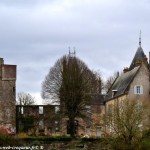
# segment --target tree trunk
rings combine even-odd
[[[73,139],[75,136],[75,129],[76,131],[75,123],[75,119],[73,118],[69,118],[69,127],[70,131],[69,129],[70,135]]]

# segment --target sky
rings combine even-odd
[[[30,93],[35,99],[37,104],[42,104],[41,91],[41,85],[45,77],[48,73],[50,69],[58,59],[64,55],[68,54],[69,48],[72,51],[76,50],[76,56],[86,63],[91,70],[100,71],[103,78],[106,79],[116,71],[122,71],[124,67],[128,67],[130,64],[139,45],[139,37],[140,29],[142,33],[141,37],[142,41],[142,47],[148,58],[150,47],[150,0],[71,0],[0,0],[0,57],[4,59],[5,64],[12,64],[17,65],[17,82],[16,80],[17,93],[20,92]]]

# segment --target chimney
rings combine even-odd
[[[124,73],[128,72],[129,70],[128,66],[127,68],[126,66],[123,70]]]

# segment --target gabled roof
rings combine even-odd
[[[130,71],[129,71],[125,73],[123,73],[119,76],[118,77],[114,82],[108,92],[105,98],[105,101],[112,100],[110,99],[123,95],[121,94],[125,94],[128,90],[128,88],[130,84],[133,80],[137,73],[140,67],[139,65],[138,67],[136,67]],[[116,92],[114,94],[112,98],[113,90]]]
[[[103,94],[99,94],[95,96],[94,99],[91,99],[93,100],[89,103],[92,105],[104,105],[105,100],[105,96],[107,96]]]
[[[143,50],[140,44],[136,52],[131,64],[129,68],[129,70],[133,70],[132,69],[137,66],[137,62],[144,62],[144,61],[146,57],[146,55],[145,55]],[[148,64],[147,63],[147,65],[148,65]]]

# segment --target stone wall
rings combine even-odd
[[[131,99],[135,99],[133,100],[137,99],[146,101],[150,103],[150,86],[149,75],[149,71],[145,65],[143,64],[142,64],[140,69],[134,79],[130,85],[128,94],[128,98]],[[143,87],[143,94],[135,94],[134,91],[134,87],[138,85]]]
[[[2,124],[6,126],[15,128],[16,114],[15,115],[16,109],[15,107],[16,103],[16,65],[5,65],[4,62],[3,58],[0,58],[0,124]]]

